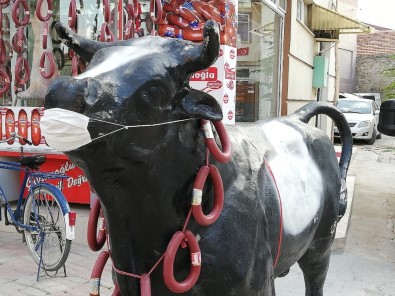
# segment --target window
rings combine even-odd
[[[308,11],[308,7],[304,1],[302,0],[298,0],[297,5],[297,16],[298,20],[302,22],[303,24],[307,25]]]
[[[238,16],[238,33],[240,36],[240,41],[244,43],[250,43],[250,29],[251,31],[250,24],[250,14],[248,13],[239,13]]]
[[[279,5],[284,11],[286,8],[286,0],[279,0]]]
[[[239,5],[238,33],[243,41],[238,44],[238,49],[236,85],[236,108],[235,113],[237,122],[246,121],[254,121],[266,118],[271,118],[279,116],[280,112],[281,84],[281,76],[283,17],[282,11],[273,7],[272,1],[266,0],[262,1],[246,0],[251,1],[249,6],[245,1],[243,5]],[[243,43],[247,41],[249,37],[249,44]],[[279,3],[278,0],[274,3]]]

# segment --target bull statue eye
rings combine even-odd
[[[166,103],[166,96],[169,92],[168,88],[162,85],[152,85],[152,84],[148,86],[144,86],[138,96],[139,96],[139,100],[141,103],[157,107],[158,106],[160,106],[165,107]]]

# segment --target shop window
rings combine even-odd
[[[236,121],[254,121],[266,118],[275,117],[279,116],[280,112],[281,56],[282,52],[282,33],[283,19],[281,15],[273,10],[272,5],[261,2],[252,1],[249,5],[244,2],[239,8],[239,15],[249,15],[250,22],[250,43],[239,42],[238,47],[237,69],[236,84]]]
[[[104,1],[98,0],[56,0],[50,1],[23,0],[19,1],[9,1],[0,7],[1,11],[0,52],[5,52],[0,58],[0,106],[16,106],[39,107],[43,106],[45,94],[49,84],[59,75],[71,76],[83,72],[86,65],[64,46],[58,38],[53,27],[55,21],[59,21],[72,27],[81,36],[91,39],[99,40],[102,36],[107,41],[115,40],[119,37],[118,28],[118,17],[115,0]],[[140,0],[142,12],[142,18],[149,13],[149,0]],[[136,30],[135,35],[146,35],[150,33],[145,22],[141,22],[140,30]],[[124,9],[123,25],[126,24],[128,11]],[[106,30],[101,30],[105,22],[108,26]],[[48,2],[52,4],[52,9],[48,9]],[[40,12],[37,5],[42,2]],[[41,57],[45,52],[45,58]],[[14,9],[17,3],[18,8]]]

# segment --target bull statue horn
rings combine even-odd
[[[187,60],[185,64],[185,68],[186,72],[190,73],[205,69],[212,65],[216,61],[219,54],[220,45],[219,30],[218,24],[212,20],[208,20],[205,24],[203,32],[203,42],[190,51],[188,50],[185,51],[187,55]]]
[[[56,32],[64,44],[71,49],[83,59],[89,63],[93,56],[99,49],[117,45],[112,43],[99,42],[80,36],[72,31],[71,29],[60,22],[57,22],[55,25]]]

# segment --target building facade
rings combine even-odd
[[[333,1],[321,0],[298,0],[276,1],[263,0],[255,1],[239,2],[237,80],[236,99],[236,121],[250,121],[290,114],[305,104],[311,101],[334,102],[341,88],[345,90],[352,89],[355,84],[354,72],[356,57],[356,34],[369,32],[369,27],[356,21],[358,0]],[[330,135],[332,128],[331,121],[324,116],[314,123]],[[340,60],[347,62],[339,64]]]

